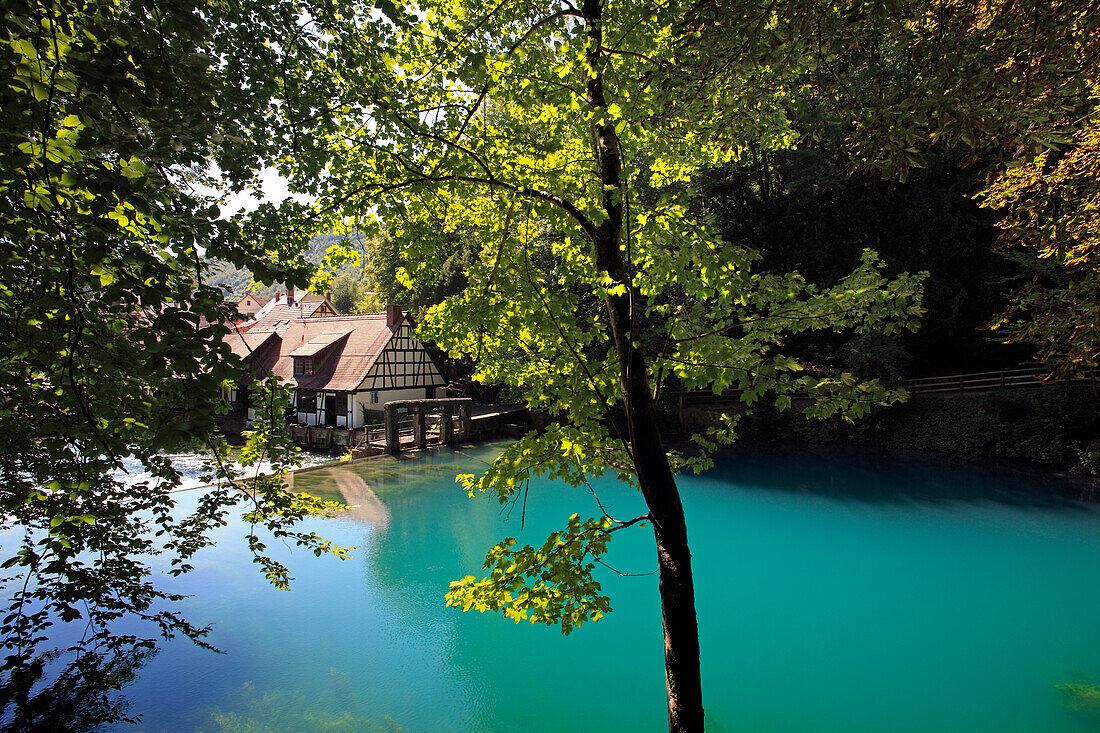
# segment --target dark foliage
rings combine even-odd
[[[1008,284],[1027,274],[1026,263],[995,250],[995,218],[968,197],[982,185],[975,168],[962,168],[957,157],[945,152],[930,156],[928,167],[910,174],[905,183],[886,180],[872,173],[850,175],[839,151],[819,144],[816,148],[757,155],[747,163],[713,172],[700,181],[707,208],[715,212],[725,236],[761,250],[764,268],[778,272],[797,270],[814,282],[833,283],[849,271],[865,247],[877,250],[891,272],[928,270],[923,305],[927,311],[919,331],[894,338],[892,348],[900,353],[875,376],[896,377],[998,368],[1025,360],[1030,352],[1026,347],[1006,348],[998,338],[981,327],[1008,306]],[[849,369],[855,366],[850,356],[867,345],[814,335],[798,344],[811,360]]]
[[[1072,469],[1087,475],[1100,476],[1100,395],[1088,385],[1053,385],[1036,389],[914,398],[907,403],[877,410],[857,425],[836,420],[817,421],[803,419],[799,414],[760,410],[742,423],[744,436],[751,439],[790,440],[812,443],[854,443],[902,449],[924,450],[1031,462],[1061,469]]]

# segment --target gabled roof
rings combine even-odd
[[[289,303],[285,294],[277,293],[275,297],[253,313],[247,321],[238,324],[240,329],[246,331],[259,327],[269,330],[274,327],[284,325],[283,321],[287,321],[297,318],[307,318],[334,315],[338,314],[328,297],[309,293],[295,299],[293,304]]]
[[[236,338],[227,337],[226,340],[234,354],[242,359],[246,359],[262,349],[267,342],[273,338],[277,339],[278,335],[273,331],[267,332],[248,333],[238,334],[231,332],[229,336]]]
[[[271,324],[279,321],[310,317],[328,301],[323,300],[297,301],[292,305],[283,300],[271,301],[254,314],[255,327]]]
[[[247,301],[251,301],[253,305],[253,311],[257,310],[267,304],[268,300],[266,298],[250,292],[245,294],[238,302],[238,310],[242,307],[249,307],[244,305]]]
[[[225,338],[235,353],[251,360],[265,374],[271,374],[300,389],[354,392],[367,376],[394,335],[404,323],[415,325],[406,313],[392,327],[387,324],[387,313],[345,316],[291,317],[290,310],[298,311],[298,306],[284,306],[285,310],[271,309],[263,319],[246,332],[238,330]],[[294,377],[294,357],[313,357],[313,375]],[[328,302],[318,299],[317,304]]]
[[[354,391],[367,375],[396,330],[387,326],[385,314],[325,317],[295,319],[279,329],[283,344],[282,356],[273,372],[302,389],[325,389],[337,391]],[[312,349],[308,344],[328,339],[333,348],[322,349],[323,353],[313,364],[313,375],[294,377],[292,354],[303,348]],[[342,331],[347,337],[333,342],[330,335]]]
[[[281,344],[281,339],[275,331],[259,332],[241,332],[233,329],[224,339],[234,354],[253,366],[254,370],[260,378],[264,378],[274,370],[279,359]]]

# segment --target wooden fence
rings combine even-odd
[[[1019,388],[1033,388],[1051,384],[1084,383],[1100,383],[1100,374],[1092,370],[1054,380],[1046,380],[1049,370],[1042,367],[1022,367],[1003,370],[929,377],[905,380],[901,385],[912,395],[931,395]],[[711,405],[740,401],[741,389],[730,389],[718,395],[706,390],[683,392],[680,396],[680,406]]]
[[[1095,372],[1087,372],[1054,380],[1047,380],[1048,370],[1041,367],[1028,367],[986,372],[940,376],[906,380],[903,385],[912,395],[980,391],[1015,388],[1032,388],[1052,384],[1064,384],[1074,382],[1096,382]]]
[[[710,390],[680,391],[679,398],[680,409],[686,406],[709,405],[722,403],[739,402],[742,390],[730,388],[720,394],[716,394]]]

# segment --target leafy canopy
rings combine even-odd
[[[181,517],[171,492],[182,478],[162,453],[207,445],[217,461],[211,475],[233,480],[215,425],[224,387],[251,381],[252,375],[220,340],[235,311],[205,279],[204,256],[250,268],[260,278],[304,285],[309,273],[294,239],[251,240],[237,223],[219,220],[219,206],[204,190],[245,185],[266,153],[287,139],[275,110],[279,99],[302,81],[279,71],[295,67],[302,4],[89,0],[5,1],[0,53],[0,327],[6,347],[0,355],[0,527],[4,535],[3,668],[20,668],[36,658],[51,623],[81,621],[87,631],[74,651],[122,649],[150,641],[112,633],[112,622],[128,614],[149,621],[166,637],[180,632],[199,641],[206,630],[193,626],[178,611],[179,595],[162,590],[148,575],[151,557],[168,552],[174,573],[187,571],[190,559],[238,506],[257,527],[250,540],[264,571],[279,586],[289,578],[286,569],[264,557],[261,528],[321,551],[340,551],[292,525],[325,506],[313,500],[287,495],[273,479],[207,492],[195,513]],[[286,399],[274,385],[258,394],[258,425],[242,462],[257,465],[261,457],[281,472],[293,457],[276,436]],[[143,466],[154,478],[131,486],[121,480],[127,456]]]
[[[421,3],[414,12],[384,6],[385,17],[363,16],[355,29],[331,40],[323,72],[334,80],[325,123],[310,132],[309,165],[289,166],[295,186],[318,196],[313,217],[325,227],[388,228],[402,249],[402,282],[412,290],[432,282],[447,262],[449,239],[461,234],[477,242],[478,254],[466,267],[466,289],[428,312],[420,334],[476,364],[475,379],[520,387],[530,407],[548,412],[557,422],[512,444],[485,475],[459,477],[469,492],[491,492],[502,502],[514,501],[535,474],[579,486],[610,471],[626,482],[636,481],[629,424],[620,420],[628,380],[623,350],[640,353],[654,397],[666,388],[740,389],[747,406],[765,397],[785,409],[799,396],[808,415],[858,417],[873,406],[903,396],[875,382],[826,373],[781,353],[787,335],[812,328],[891,332],[917,325],[921,275],[885,276],[875,254],[866,251],[849,276],[825,287],[809,283],[797,273],[765,276],[752,271],[759,255],[740,244],[723,240],[691,180],[703,170],[741,157],[750,145],[778,149],[796,143],[793,126],[814,58],[779,13],[751,5],[775,35],[741,28],[746,46],[722,83],[678,87],[676,76],[706,20],[694,6],[610,1],[594,15],[589,3]],[[640,522],[640,518],[613,518],[602,512],[591,521],[574,517],[540,549],[502,542],[486,558],[487,578],[458,580],[448,596],[450,604],[560,625],[564,632],[610,608],[591,572],[611,533]],[[616,243],[626,271],[613,273],[600,263],[596,242],[611,226],[621,233]],[[628,302],[629,324],[625,334],[614,331],[612,303]],[[704,449],[732,436],[728,429],[697,440]],[[692,461],[670,456],[676,466],[707,466],[706,454]]]

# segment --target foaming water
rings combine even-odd
[[[163,455],[181,475],[179,489],[190,489],[204,486],[216,481],[216,473],[212,464],[210,454],[195,452]],[[122,467],[114,472],[113,477],[128,487],[143,483],[156,484],[158,480],[138,459],[131,457],[122,458]],[[336,461],[336,457],[329,454],[300,450],[295,453],[293,463],[294,467],[308,467]],[[271,471],[271,462],[264,461],[246,471],[244,475],[266,474]],[[236,461],[240,450],[235,448],[230,451],[226,465],[233,470],[241,471],[243,467]]]
[[[747,445],[723,454],[711,473],[680,478],[694,559],[708,729],[715,731],[869,732],[886,731],[1096,731],[1100,713],[1058,685],[1100,682],[1100,648],[1094,623],[1100,616],[1100,516],[1056,477],[934,457]],[[480,572],[486,549],[507,535],[537,544],[576,512],[595,514],[599,509],[588,492],[545,482],[532,485],[525,506],[501,507],[484,496],[471,501],[453,482],[454,473],[477,471],[501,449],[491,446],[404,459],[376,459],[298,473],[293,488],[348,503],[346,515],[314,523],[324,537],[358,548],[347,562],[274,546],[297,577],[290,592],[275,591],[262,580],[233,525],[219,531],[217,547],[201,556],[189,577],[162,581],[193,597],[185,605],[189,620],[216,625],[210,641],[226,653],[215,655],[184,642],[169,642],[126,692],[146,731],[632,731],[665,729],[662,637],[651,535],[639,527],[614,538],[607,562],[630,577],[600,569],[615,612],[564,637],[556,630],[443,607],[448,581]],[[601,501],[615,515],[627,519],[645,511],[639,496],[611,482],[596,483]]]

